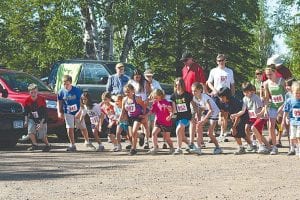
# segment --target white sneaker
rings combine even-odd
[[[92,150],[96,150],[96,147],[90,142],[85,142],[85,147],[86,147]]]
[[[147,153],[147,154],[156,155],[158,151],[158,148],[154,148],[150,149]]]
[[[270,152],[268,149],[268,147],[267,149],[265,145],[260,145],[257,152],[259,154],[269,154]]]
[[[115,149],[114,147],[114,152],[118,152],[122,151],[122,148],[121,144],[117,144],[116,147]]]
[[[178,155],[183,154],[183,153],[182,149],[178,148],[177,148],[173,154],[174,155]]]
[[[272,151],[271,149],[270,155],[277,155],[278,153],[278,148],[275,146],[273,146]]]

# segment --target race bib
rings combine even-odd
[[[130,105],[126,105],[125,109],[129,112],[135,112],[136,109],[134,104],[128,104]]]
[[[99,117],[97,116],[92,116],[94,117],[90,117],[90,120],[91,124],[97,124],[99,121]]]
[[[300,118],[300,110],[298,107],[297,109],[293,109],[292,112],[294,118]]]
[[[73,105],[69,105],[67,108],[69,112],[74,112],[78,110],[77,107],[77,105],[75,104]]]
[[[255,114],[254,110],[248,110],[249,116],[251,118],[256,118],[256,114]]]
[[[284,99],[282,95],[272,95],[272,102],[277,104],[278,103],[283,103],[284,101]]]
[[[35,112],[31,112],[34,118],[39,118],[38,112],[36,110]]]
[[[176,107],[177,107],[177,111],[180,112],[186,112],[187,110],[187,105],[185,104],[177,104]]]

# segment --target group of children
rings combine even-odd
[[[140,128],[147,123],[149,115],[154,114],[155,118],[152,130],[152,139],[153,147],[149,150],[148,154],[155,154],[159,151],[158,142],[158,134],[162,133],[162,136],[169,146],[169,153],[176,155],[183,153],[182,147],[182,143],[186,143],[186,150],[191,153],[201,155],[201,149],[204,145],[203,138],[203,128],[208,122],[208,135],[211,141],[215,146],[212,154],[219,154],[223,152],[214,134],[215,127],[218,123],[221,112],[228,112],[232,121],[231,134],[235,139],[239,149],[234,153],[237,155],[246,153],[246,150],[242,143],[242,137],[248,143],[247,151],[257,150],[258,153],[276,155],[281,144],[280,140],[283,128],[279,128],[278,134],[278,139],[276,139],[276,124],[280,123],[279,127],[283,127],[290,132],[290,150],[288,155],[294,155],[299,148],[300,130],[300,85],[299,81],[283,81],[283,79],[276,77],[274,70],[266,67],[265,72],[268,80],[263,83],[261,87],[264,91],[264,95],[260,96],[256,94],[256,90],[255,86],[247,82],[242,85],[242,89],[244,96],[242,101],[233,96],[230,89],[226,87],[221,88],[218,93],[219,103],[216,103],[214,99],[204,92],[203,84],[196,82],[191,86],[192,94],[187,92],[182,78],[177,78],[174,82],[174,92],[171,96],[171,102],[165,99],[165,93],[160,89],[155,89],[150,94],[152,105],[149,109],[141,97],[135,95],[135,90],[132,84],[127,84],[124,88],[124,96],[118,94],[113,100],[109,92],[102,93],[102,102],[99,104],[92,104],[89,94],[86,92],[82,93],[80,111],[76,114],[82,121],[87,113],[90,118],[91,124],[95,139],[101,147],[100,150],[104,149],[99,138],[99,133],[106,128],[111,141],[114,146],[112,150],[117,152],[122,150],[121,141],[121,133],[124,131],[128,133],[128,140],[130,144],[127,148],[131,156],[137,154],[137,143]],[[177,141],[177,147],[175,148],[170,136],[173,124],[175,122]],[[262,132],[266,124],[268,125],[269,135],[269,140],[265,138]],[[253,144],[252,140],[258,141],[258,150]],[[186,135],[186,128],[189,127],[189,141]],[[194,145],[194,137],[198,137]]]
[[[95,141],[99,145],[95,147],[85,138],[88,145],[98,151],[103,151],[104,147],[99,136],[101,132],[106,131],[113,146],[112,151],[117,152],[122,150],[121,140],[123,132],[127,133],[127,137],[130,144],[125,148],[129,150],[129,154],[134,156],[137,152],[137,143],[139,136],[139,130],[143,127],[148,126],[148,116],[154,115],[154,121],[152,129],[152,143],[153,147],[147,153],[156,155],[159,150],[158,143],[158,136],[161,132],[169,147],[169,153],[175,155],[183,154],[182,144],[186,143],[186,150],[191,153],[202,154],[201,150],[205,145],[203,139],[203,130],[205,125],[208,124],[208,136],[214,145],[213,154],[219,154],[223,152],[214,134],[215,128],[219,121],[222,112],[228,112],[232,121],[231,134],[235,139],[239,149],[234,153],[237,155],[246,153],[246,150],[242,143],[242,137],[248,143],[247,151],[257,150],[252,140],[256,140],[258,144],[257,152],[261,154],[269,154],[274,155],[278,154],[278,149],[281,145],[281,139],[283,128],[287,131],[290,138],[290,150],[287,155],[296,155],[300,148],[300,82],[293,79],[285,81],[281,78],[277,77],[273,68],[266,68],[265,73],[268,79],[261,83],[260,89],[264,91],[257,95],[257,88],[249,82],[242,84],[242,89],[244,96],[242,100],[238,99],[232,95],[231,90],[225,86],[218,91],[217,98],[213,98],[204,92],[203,84],[196,82],[191,85],[191,93],[187,92],[182,78],[176,78],[174,82],[174,92],[171,96],[170,100],[166,100],[164,92],[160,89],[154,89],[149,96],[149,101],[151,101],[151,107],[139,96],[135,95],[135,89],[133,85],[129,83],[124,88],[124,95],[116,95],[113,98],[109,92],[103,92],[101,103],[93,103],[88,92],[82,92],[80,99],[80,107],[75,116],[77,124],[82,124],[88,114]],[[174,125],[176,128],[177,146],[175,148],[170,136],[171,132]],[[265,138],[262,132],[266,124],[268,125],[269,136],[269,140]],[[26,106],[26,112],[29,117],[34,113],[30,107]],[[186,136],[186,130],[189,126],[189,140]],[[45,117],[42,117],[40,123],[43,125]],[[45,141],[47,146],[46,151],[50,149],[47,141]],[[36,87],[28,89],[35,92]],[[195,136],[197,137],[196,144],[194,144]],[[276,124],[278,130],[276,139]]]

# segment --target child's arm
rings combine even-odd
[[[205,105],[208,111],[204,118],[202,118],[204,119],[198,118],[202,120],[201,121],[199,120],[201,123],[204,123],[208,120],[212,113],[213,112],[212,107],[210,101],[211,100],[207,100],[206,104]],[[199,116],[201,117],[200,114]]]
[[[238,118],[243,115],[246,111],[246,106],[247,105],[243,104],[242,110],[234,114],[231,114],[230,117],[233,121],[234,118]]]

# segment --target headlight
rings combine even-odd
[[[52,100],[46,100],[46,106],[47,108],[56,109],[57,107],[57,102]]]

